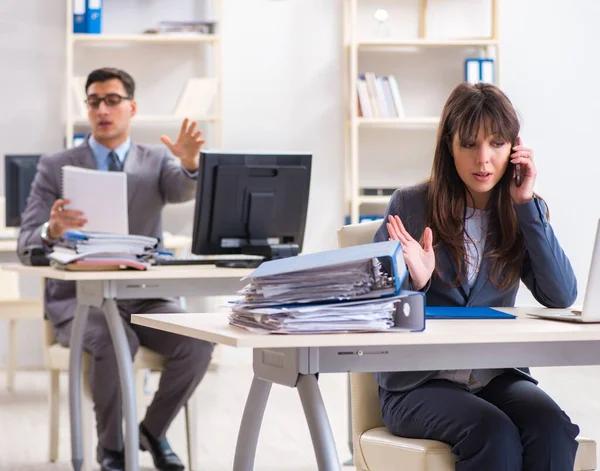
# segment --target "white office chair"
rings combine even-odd
[[[6,319],[8,322],[8,346],[6,368],[6,380],[7,390],[11,392],[14,388],[15,374],[17,367],[17,361],[16,357],[17,349],[17,323],[19,320],[32,319],[42,319],[43,315],[43,311],[42,304],[40,299],[33,299],[21,298],[19,292],[19,279],[17,274],[0,270],[0,319]]]
[[[351,373],[351,420],[354,464],[358,471],[454,471],[456,459],[448,445],[442,442],[431,440],[403,438],[390,434],[384,425],[381,417],[377,383],[372,373]],[[345,226],[338,231],[338,241],[340,247],[365,244],[371,242],[377,229],[381,224],[381,220],[372,222]],[[573,471],[591,471],[596,469],[596,443],[589,439],[578,437],[579,446]]]
[[[49,398],[50,420],[49,426],[50,436],[49,458],[52,463],[58,459],[59,429],[60,384],[59,380],[60,372],[69,371],[69,348],[64,347],[57,343],[51,323],[45,319],[44,324],[44,354],[46,366],[50,373],[50,394]],[[93,448],[94,420],[93,404],[90,387],[90,374],[91,356],[85,352],[82,363],[82,373],[84,377],[82,403],[84,471],[91,471],[92,463],[96,462]],[[144,378],[146,370],[155,371],[162,371],[164,367],[164,357],[144,347],[140,347],[134,359],[133,369],[135,377],[137,398],[138,418],[143,417],[145,409],[143,396],[144,392]],[[195,405],[195,393],[185,406],[186,433],[188,454],[188,470],[199,471],[196,452],[197,440],[197,415]]]

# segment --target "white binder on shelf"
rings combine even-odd
[[[72,79],[72,85],[74,98],[76,109],[76,115],[75,119],[86,119],[87,113],[87,107],[85,102],[87,98],[85,91],[85,85],[87,80],[87,76],[73,76]]]
[[[196,77],[188,79],[174,109],[173,115],[179,118],[205,116],[208,115],[214,101],[218,88],[218,79],[210,77]]]
[[[487,83],[494,84],[495,82],[494,59],[488,58],[470,58],[465,60],[465,81],[466,81],[472,84],[481,83]]]

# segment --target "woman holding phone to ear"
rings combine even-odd
[[[402,243],[411,289],[426,291],[427,305],[508,307],[513,305],[521,279],[539,302],[547,307],[564,308],[575,302],[577,287],[574,272],[548,221],[546,204],[533,191],[537,173],[532,150],[523,145],[519,137],[519,121],[513,106],[504,93],[494,85],[461,83],[451,94],[442,112],[431,176],[426,183],[397,190],[391,198],[384,220],[375,237],[375,242],[393,239]],[[527,368],[488,369],[377,373],[383,421],[392,434],[405,437],[432,439],[447,442],[458,457],[456,471],[573,471],[579,429],[550,397],[538,387]],[[516,164],[520,167],[521,183],[517,185]]]

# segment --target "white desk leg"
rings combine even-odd
[[[17,347],[16,343],[17,325],[17,319],[9,319],[9,341],[7,363],[7,389],[10,393],[14,390],[14,386],[16,365],[16,351]]]
[[[299,375],[297,386],[298,391],[309,428],[319,471],[340,471],[341,468],[332,432],[327,414],[322,399],[318,385],[316,375]]]
[[[252,382],[246,403],[240,427],[236,446],[233,471],[253,471],[254,467],[254,462],[259,435],[265,409],[272,385],[272,382],[261,380],[255,376]]]
[[[89,311],[88,306],[78,304],[76,310],[71,333],[70,346],[69,389],[69,399],[70,415],[71,435],[72,463],[74,471],[81,471],[83,462],[82,427],[81,392],[81,368],[83,348],[83,335]],[[91,467],[91,463],[87,463],[88,467]]]
[[[351,384],[350,373],[347,373],[347,398],[348,402],[347,411],[348,437],[348,446],[350,451],[351,457],[348,461],[343,464],[346,466],[353,466],[353,456],[354,452],[353,445],[352,415],[351,392]]]
[[[138,471],[138,458],[139,436],[137,420],[136,400],[133,367],[131,353],[117,305],[115,299],[110,298],[106,298],[103,303],[103,307],[106,317],[117,360],[123,404],[123,411],[125,422],[125,467],[126,471]]]

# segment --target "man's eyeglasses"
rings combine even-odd
[[[103,97],[99,97],[94,95],[90,95],[85,102],[90,109],[98,109],[103,100],[108,107],[113,107],[117,106],[124,100],[129,100],[132,98],[128,96],[122,96],[116,93],[110,93]]]

